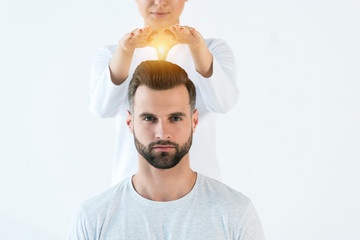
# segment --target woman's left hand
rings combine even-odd
[[[204,41],[203,37],[201,35],[198,31],[191,27],[187,26],[182,26],[178,24],[170,26],[170,27],[163,30],[166,34],[170,36],[172,39],[181,44],[188,44],[190,48],[195,48],[201,45]]]

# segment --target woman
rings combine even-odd
[[[224,113],[228,111],[236,104],[238,97],[238,90],[236,84],[236,72],[233,54],[228,46],[224,41],[217,39],[204,39],[198,31],[191,27],[180,25],[179,20],[184,7],[186,0],[136,0],[139,11],[144,20],[144,27],[134,30],[127,34],[115,46],[106,46],[101,48],[93,63],[91,77],[91,84],[88,104],[91,111],[102,117],[115,117],[117,134],[114,159],[112,183],[115,184],[137,172],[137,153],[133,143],[133,138],[127,128],[125,121],[128,107],[127,96],[127,88],[134,70],[142,61],[149,60],[162,59],[176,64],[183,68],[194,83],[197,91],[197,107],[201,124],[194,135],[193,146],[190,152],[191,158],[191,166],[193,170],[218,180],[221,179],[219,166],[216,155],[216,135],[215,126],[217,113]]]

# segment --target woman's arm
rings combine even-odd
[[[205,104],[209,110],[213,112],[224,113],[230,110],[237,102],[239,95],[236,80],[236,69],[234,57],[230,48],[224,41],[216,39],[208,40],[205,41],[201,34],[193,28],[186,26],[174,25],[163,31],[166,33],[179,43],[186,44],[188,45],[193,59],[196,70],[199,74],[197,85]]]
[[[204,77],[210,77],[212,74],[212,66],[213,56],[209,50],[204,39],[198,31],[191,27],[187,26],[181,26],[177,24],[163,30],[166,33],[176,41],[176,42],[188,45],[192,55],[196,70]]]
[[[112,81],[115,85],[119,85],[126,80],[127,76],[128,78],[129,71],[135,48],[139,48],[147,46],[152,42],[156,33],[152,30],[150,26],[142,29],[136,29],[131,32],[127,34],[119,41],[118,46],[111,60],[109,65],[111,76]]]
[[[126,102],[127,84],[123,84],[128,77],[133,55],[135,48],[146,46],[151,42],[155,34],[150,27],[142,29],[137,29],[125,35],[119,42],[118,46],[109,46],[101,48],[93,61],[91,73],[90,89],[88,99],[88,106],[90,111],[102,118],[114,117],[119,111],[119,107]]]

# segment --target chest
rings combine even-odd
[[[141,207],[133,209],[118,209],[112,216],[108,218],[99,239],[113,240],[124,239],[152,239],[156,240],[164,239],[168,240],[187,239],[236,239],[234,229],[231,228],[225,215],[219,211],[212,209],[207,209],[204,207],[191,208],[189,206],[185,208],[170,209],[146,208]]]

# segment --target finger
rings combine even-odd
[[[136,28],[129,33],[135,33],[139,28]]]
[[[191,32],[194,37],[199,39],[202,38],[202,34],[201,36],[200,32],[198,32],[194,27],[191,31]]]
[[[182,27],[181,26],[179,32],[182,34],[191,35],[191,33],[189,29]]]
[[[134,37],[136,37],[143,34],[143,30],[138,28],[136,29],[132,32],[134,35]]]
[[[132,32],[128,34],[128,39],[132,39],[133,38],[135,34]]]
[[[152,43],[150,42],[154,41],[155,37],[154,35],[150,35],[148,39],[147,40],[148,43]]]
[[[174,34],[175,38],[179,33],[179,28],[175,26],[171,26],[170,29],[169,29],[172,34]]]
[[[135,29],[129,33],[129,35],[130,39],[131,39],[135,38],[137,34],[138,29],[139,28]]]
[[[149,37],[150,38],[154,38],[159,34],[155,31],[151,33]]]
[[[193,33],[194,28],[186,25],[184,26],[183,27],[188,30],[189,33],[193,34],[194,32]]]
[[[122,40],[127,41],[131,40],[133,38],[134,34],[132,32],[128,32],[130,33],[125,34],[122,39]]]
[[[152,31],[152,30],[151,26],[148,26],[142,29],[145,34],[153,32]]]
[[[169,30],[173,32],[176,31],[176,25],[173,25],[169,27]]]
[[[144,34],[147,36],[149,36],[153,34],[156,35],[157,34],[157,30],[151,30],[153,29],[149,26],[147,29],[147,32]]]
[[[181,30],[180,29],[180,25],[178,24],[176,24],[169,27],[169,28],[172,32],[177,31]]]
[[[146,29],[144,31],[143,29],[143,34],[145,37],[149,37],[151,35],[151,31],[150,31]]]
[[[175,36],[173,32],[169,29],[164,29],[163,32],[167,35],[171,37],[173,39],[175,39]]]
[[[146,35],[146,41],[149,43],[153,41],[156,37],[158,35],[157,31],[153,31],[155,32],[151,32],[147,37]]]
[[[147,34],[148,30],[147,28],[142,28],[141,30],[143,34]]]
[[[152,29],[150,25],[146,27],[145,26],[144,30],[149,31],[153,30]]]

